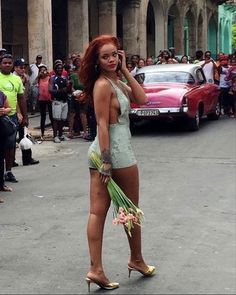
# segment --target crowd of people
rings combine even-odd
[[[75,137],[80,137],[84,140],[89,141],[93,141],[96,135],[97,127],[92,100],[85,95],[84,87],[80,80],[80,73],[82,54],[75,52],[70,55],[68,59],[64,60],[56,59],[53,64],[53,69],[48,69],[47,65],[43,63],[43,59],[42,55],[37,55],[34,62],[29,64],[22,58],[14,59],[3,47],[0,51],[0,89],[7,98],[4,102],[0,100],[0,112],[8,112],[9,117],[14,121],[17,126],[17,134],[11,136],[6,140],[1,139],[1,144],[0,148],[5,152],[1,158],[1,190],[11,190],[11,188],[5,185],[3,181],[18,182],[12,171],[12,167],[20,165],[15,160],[15,156],[16,146],[24,136],[24,126],[28,126],[27,117],[27,113],[34,115],[36,111],[40,113],[40,126],[41,134],[40,139],[43,143],[45,139],[45,126],[47,114],[48,114],[52,129],[52,137],[54,142],[58,144],[62,141],[67,141]],[[152,56],[144,58],[136,54],[125,56],[126,67],[134,77],[139,68],[146,66],[175,63],[193,63],[201,65],[208,83],[214,83],[220,86],[221,93],[220,98],[221,114],[235,118],[236,114],[235,106],[236,96],[236,53],[229,55],[220,52],[215,60],[213,59],[210,51],[197,50],[195,57],[191,58],[187,55],[175,55],[174,47],[160,51],[158,57]],[[32,152],[30,148],[26,155],[26,151],[22,150],[22,161],[23,165],[32,165],[40,163],[32,157]],[[126,78],[118,71],[118,77],[127,84]],[[10,84],[14,85],[14,91],[7,89]],[[68,131],[65,135],[64,128],[66,126]]]
[[[40,114],[40,120],[41,140],[44,141],[45,131],[45,124],[47,112],[53,129],[53,140],[55,143],[59,143],[64,140],[68,140],[73,137],[75,133],[79,136],[86,140],[92,140],[94,136],[93,124],[91,119],[90,108],[83,96],[83,87],[79,80],[79,68],[81,57],[79,53],[74,53],[65,61],[58,59],[54,61],[53,68],[50,70],[42,61],[42,56],[37,54],[35,62],[29,65],[25,62],[22,66],[24,71],[25,81],[25,89],[28,90],[26,95],[28,110],[33,116],[36,110],[38,110]],[[69,136],[63,135],[63,127],[68,125],[69,131]]]
[[[63,63],[62,60],[55,60],[53,68],[49,71],[47,65],[43,64],[41,55],[37,55],[35,62],[29,64],[22,58],[18,58],[14,59],[3,47],[0,51],[0,116],[9,118],[12,124],[16,125],[16,131],[8,136],[0,132],[0,191],[12,191],[11,187],[7,186],[4,182],[12,182],[17,183],[18,181],[12,171],[13,167],[19,166],[15,159],[16,147],[21,143],[23,138],[27,136],[28,114],[34,115],[37,110],[40,114],[40,118],[41,142],[45,139],[45,126],[47,111],[53,131],[52,137],[55,143],[70,140],[75,134],[87,141],[94,140],[96,133],[96,122],[92,107],[83,96],[83,87],[79,80],[78,72],[80,63],[80,55],[76,53],[72,54],[68,63]],[[31,148],[25,149],[21,148],[23,166],[39,164],[39,160],[33,159]],[[69,129],[69,136],[63,135],[63,129],[67,125]],[[0,131],[3,130],[1,125]],[[4,202],[1,198],[0,202]]]

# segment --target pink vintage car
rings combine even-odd
[[[145,119],[155,119],[159,120],[163,119],[174,120],[180,119],[187,123],[188,130],[195,131],[199,129],[200,119],[205,116],[210,119],[217,120],[220,115],[220,104],[219,100],[220,90],[218,85],[207,83],[201,66],[196,64],[164,64],[160,65],[147,66],[138,70],[135,77],[139,83],[143,86],[148,98],[148,102],[144,105],[139,106],[132,103],[131,106],[130,117],[131,125],[135,124],[135,122]]]

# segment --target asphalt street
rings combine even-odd
[[[140,206],[145,214],[145,221],[142,229],[143,251],[146,262],[157,267],[157,274],[147,279],[135,271],[129,279],[127,265],[129,253],[128,244],[122,228],[112,224],[112,209],[108,213],[104,236],[104,267],[107,275],[111,280],[120,282],[120,288],[112,291],[102,291],[95,285],[91,285],[91,293],[122,294],[236,294],[236,233],[235,229],[236,165],[236,120],[224,117],[217,121],[203,121],[199,131],[191,133],[167,126],[152,124],[141,125],[133,135],[132,140],[140,171]],[[86,227],[89,205],[89,174],[87,166],[87,150],[90,144],[79,137],[56,145],[50,140],[34,144],[32,148],[34,158],[39,159],[41,164],[32,166],[22,166],[20,149],[16,150],[16,157],[19,164],[13,171],[19,182],[9,184],[14,190],[10,193],[1,193],[4,203],[0,205],[0,294],[87,294],[87,286],[85,279],[89,264],[89,260],[86,233]],[[38,133],[39,117],[35,116],[30,119],[30,131],[37,137]]]

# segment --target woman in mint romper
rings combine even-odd
[[[85,88],[84,90],[86,95],[91,98],[94,106],[97,124],[97,135],[94,141],[89,148],[88,157],[94,150],[100,155],[103,162],[103,168],[98,171],[89,159],[90,177],[90,211],[87,228],[87,233],[91,264],[86,280],[88,284],[95,283],[104,289],[114,289],[119,287],[119,284],[115,282],[110,282],[104,272],[102,261],[102,246],[104,226],[107,213],[110,206],[110,199],[106,185],[111,176],[121,188],[128,197],[137,205],[139,201],[139,180],[138,169],[131,143],[131,136],[129,128],[129,119],[130,101],[140,104],[145,104],[146,100],[146,95],[142,88],[130,73],[126,66],[125,52],[119,49],[119,43],[117,38],[109,35],[103,35],[97,37],[89,43],[89,45],[81,62],[80,75],[80,80]],[[147,265],[142,256],[141,243],[141,227],[136,225],[131,232],[132,238],[127,235],[130,248],[130,255],[128,263],[128,267],[129,271],[134,270],[138,271],[145,276],[151,276],[155,271],[155,267]],[[128,85],[121,82],[118,77],[117,72],[119,70],[126,80]]]

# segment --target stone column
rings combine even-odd
[[[116,8],[116,0],[99,0],[99,34],[110,34],[115,36],[117,35],[117,31]]]
[[[182,13],[175,21],[174,26],[174,41],[175,53],[178,54],[183,54],[184,50],[184,28],[184,17]]]
[[[49,69],[52,69],[52,12],[51,1],[47,0],[29,0],[28,3],[28,33],[29,55],[29,63],[35,62],[35,59],[38,54],[42,55],[43,59],[42,62],[47,65]]]
[[[89,24],[88,15],[88,0],[68,0],[68,46],[69,54],[73,53],[74,52],[83,52],[85,48],[89,41],[88,36],[89,38],[89,33],[88,22]]]
[[[140,13],[139,22],[139,30],[138,34],[139,38],[141,41],[139,48],[139,52],[137,54],[141,55],[140,56],[145,58],[147,55],[147,46],[148,48],[147,41],[147,20],[147,13]],[[142,12],[147,11],[147,5],[146,1],[142,2],[141,1],[140,8]],[[130,56],[129,52],[126,54]],[[126,44],[124,44],[124,45],[126,49]],[[125,43],[127,42],[125,41],[124,41]]]
[[[124,19],[123,28],[123,46],[128,55],[136,54],[140,54],[140,39],[139,35],[140,15],[140,6],[141,0],[132,0],[127,4],[127,8],[124,12],[123,21]]]
[[[205,2],[203,5],[203,28],[206,28],[203,33],[203,51],[209,50],[208,45],[208,31],[209,21],[209,17],[210,11],[209,11],[207,6]]]

